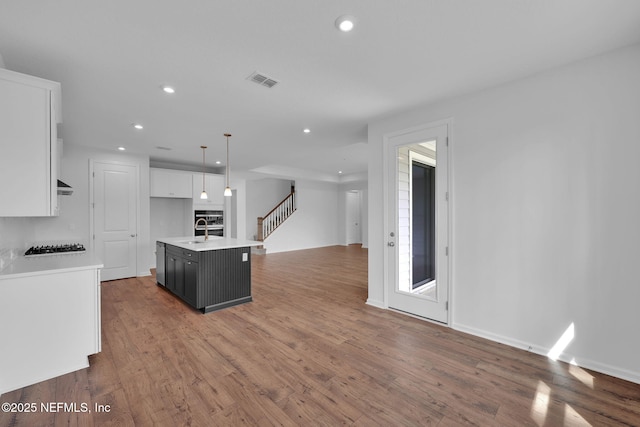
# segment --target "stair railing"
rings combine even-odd
[[[292,189],[291,193],[269,212],[263,217],[257,217],[258,224],[257,231],[258,234],[257,239],[259,241],[263,241],[291,215],[296,210],[295,199],[295,191]]]

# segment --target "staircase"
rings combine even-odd
[[[295,196],[295,191],[292,187],[291,193],[263,217],[257,217],[257,240],[263,242],[287,219],[296,211]],[[266,250],[261,244],[254,253],[261,254],[266,253]]]

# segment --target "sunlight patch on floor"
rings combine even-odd
[[[565,404],[564,422],[563,425],[566,426],[593,426],[588,422],[573,409],[569,404]]]
[[[538,426],[543,426],[546,420],[549,403],[551,388],[542,381],[539,381],[538,384],[535,397],[534,398],[531,410],[531,416]]]
[[[575,358],[571,360],[569,367],[569,373],[585,385],[591,389],[594,389],[594,377],[586,371],[578,366]]]

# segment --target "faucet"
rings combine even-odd
[[[209,240],[208,239],[208,231],[207,222],[205,218],[200,218],[195,222],[194,229],[197,229],[198,224],[202,221],[204,222],[205,230],[205,241]]]

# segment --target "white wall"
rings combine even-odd
[[[383,134],[451,117],[454,123],[451,141],[452,273],[452,327],[545,354],[572,323],[576,335],[561,358],[568,360],[575,357],[577,364],[640,383],[640,342],[637,338],[640,294],[636,269],[640,254],[640,190],[640,169],[637,165],[640,154],[640,45],[631,47],[468,96],[451,100],[369,124],[369,304],[385,306],[383,253],[385,249],[383,231]]]
[[[267,253],[271,253],[288,251],[335,245],[341,244],[338,235],[337,223],[339,214],[338,203],[338,184],[303,180],[296,180],[296,202],[297,208],[296,212],[265,240],[264,245],[267,249]]]

